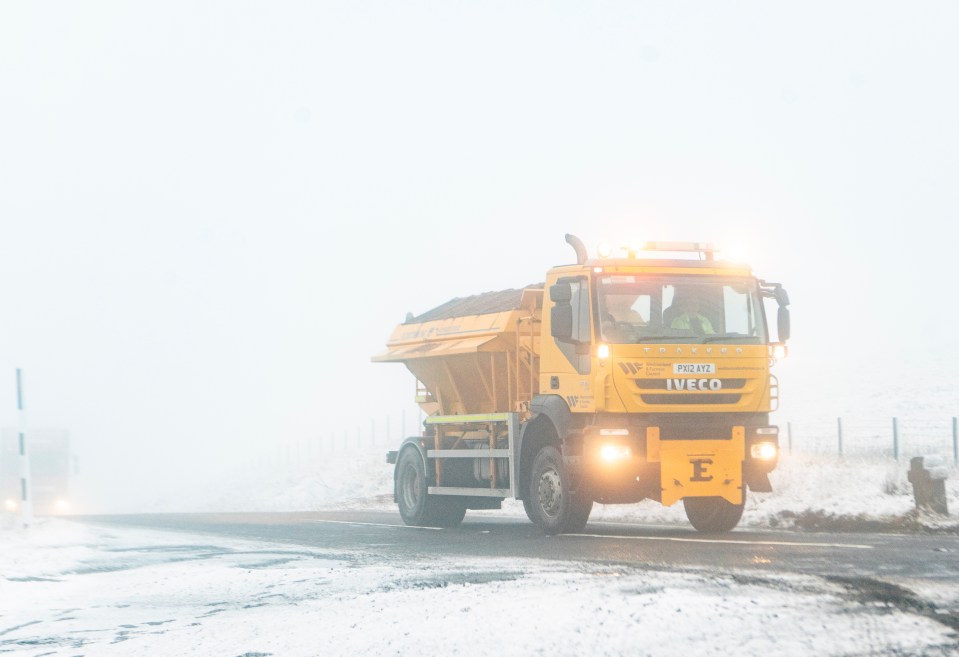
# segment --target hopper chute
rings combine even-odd
[[[539,324],[542,306],[543,286],[492,292],[452,300],[420,315],[409,318],[395,329],[388,343],[386,352],[373,358],[373,362],[402,362],[416,377],[420,385],[416,399],[427,414],[449,414],[488,413],[515,410],[517,404],[530,400],[538,387]]]

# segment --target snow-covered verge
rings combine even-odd
[[[946,487],[952,515],[948,517],[916,513],[911,484],[907,480],[907,464],[877,457],[839,457],[814,455],[785,456],[770,477],[773,493],[750,493],[740,526],[760,528],[799,528],[836,530],[877,529],[888,530],[959,531],[959,472],[951,471]],[[633,505],[596,506],[590,520],[686,523],[682,503],[667,508],[648,501]]]
[[[8,529],[0,533],[0,654],[63,656],[211,655],[254,656],[466,654],[471,656],[548,655],[802,655],[954,655],[956,633],[926,616],[852,598],[844,588],[809,576],[752,577],[734,573],[667,572],[614,566],[551,563],[536,560],[436,558],[399,564],[382,560],[372,545],[358,552],[338,552],[195,535],[78,525],[64,520],[49,520],[27,532]],[[428,531],[396,527],[383,531]]]
[[[959,531],[959,473],[952,469],[946,487],[953,514],[948,518],[915,514],[912,490],[906,475],[908,464],[880,457],[846,457],[788,454],[770,476],[774,491],[770,493],[750,493],[741,526],[849,530],[862,529]],[[343,453],[291,467],[275,466],[239,473],[228,479],[211,483],[179,498],[159,500],[149,511],[297,511],[368,508],[395,509],[392,499],[392,466],[385,463],[384,451],[366,451],[349,454]],[[682,503],[667,508],[651,501],[628,505],[595,505],[591,521],[625,521],[686,524]],[[502,512],[524,516],[520,503],[506,501]]]

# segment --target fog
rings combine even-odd
[[[759,276],[784,283],[792,298],[793,336],[789,358],[777,366],[787,416],[833,415],[890,386],[900,389],[896,404],[907,409],[933,385],[952,384],[959,362],[952,335],[959,322],[954,290],[959,168],[958,9],[954,3],[770,3],[376,2],[192,3],[3,3],[0,21],[0,427],[16,426],[15,367],[23,368],[29,426],[67,428],[84,474],[86,510],[132,508],[257,459],[269,446],[383,426],[388,415],[398,437],[401,413],[414,428],[413,380],[402,366],[369,363],[407,311],[422,312],[450,298],[542,281],[547,267],[574,260],[563,234],[573,232],[590,245],[639,239],[712,241],[741,248]]]

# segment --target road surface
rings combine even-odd
[[[428,559],[432,556],[509,557],[625,565],[656,569],[705,570],[763,575],[791,573],[818,576],[843,584],[858,594],[896,606],[922,604],[909,591],[929,584],[956,593],[938,601],[952,612],[959,612],[959,539],[951,535],[846,534],[737,530],[727,534],[705,535],[688,528],[614,523],[589,523],[582,533],[548,537],[525,519],[490,513],[470,513],[459,528],[443,530],[405,527],[396,511],[345,511],[341,512],[168,514],[88,517],[89,522],[204,533],[329,549],[362,551],[366,559],[387,561]]]

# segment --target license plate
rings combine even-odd
[[[715,364],[709,363],[673,363],[673,374],[689,374],[693,375],[706,374],[713,374],[716,372],[716,368]]]

